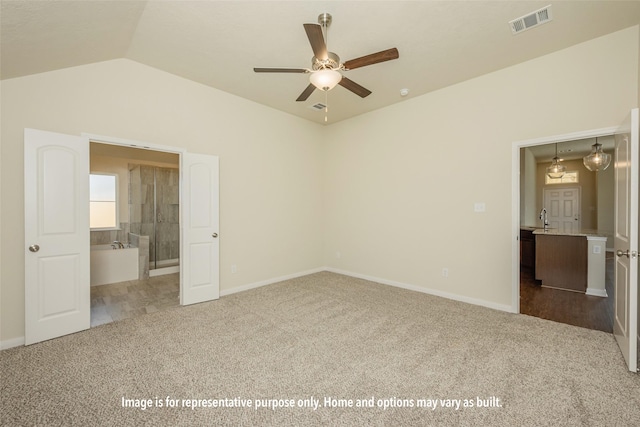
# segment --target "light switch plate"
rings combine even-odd
[[[474,211],[477,212],[485,212],[486,210],[486,206],[484,202],[476,202],[474,205]]]

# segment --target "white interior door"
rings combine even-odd
[[[638,197],[639,137],[640,129],[638,109],[634,109],[616,133],[615,138],[616,145],[615,152],[615,217],[614,246],[616,251],[615,264],[614,307],[614,334],[630,370],[636,372],[638,362],[638,204]]]
[[[219,188],[218,157],[200,154],[184,153],[181,162],[182,182],[181,218],[183,227],[181,253],[181,286],[180,301],[182,305],[192,304],[219,298],[219,241],[218,237],[219,217]]]
[[[581,205],[580,198],[580,189],[577,187],[568,187],[564,188],[544,188],[544,206],[547,210],[548,215],[549,227],[567,233],[579,231],[581,227],[580,214]]]
[[[25,344],[31,344],[90,328],[90,295],[89,172],[89,146],[87,138],[28,129],[24,129],[25,213]]]

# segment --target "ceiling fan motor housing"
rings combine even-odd
[[[327,59],[323,60],[319,59],[316,56],[312,57],[312,69],[315,71],[322,69],[331,69],[336,70],[341,68],[340,59],[338,55],[332,52],[327,52]]]

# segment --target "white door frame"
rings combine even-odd
[[[520,149],[522,148],[563,142],[582,139],[599,137],[612,135],[617,131],[617,127],[603,128],[583,131],[519,141],[512,142],[512,176],[511,180],[512,184],[512,294],[511,311],[514,313],[520,313],[520,242],[519,238],[520,234]]]

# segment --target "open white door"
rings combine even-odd
[[[192,304],[219,298],[219,241],[218,237],[219,217],[219,186],[218,157],[191,153],[183,153],[181,162],[182,182],[181,218],[183,227],[181,253],[181,281],[180,304],[185,305]]]
[[[86,138],[28,129],[24,131],[25,211],[25,341],[27,345],[90,328],[90,264],[89,195],[89,144]]]
[[[614,242],[616,253],[615,261],[614,310],[614,334],[630,371],[636,372],[638,361],[638,228],[638,200],[639,137],[640,130],[639,109],[634,109],[615,134],[615,200],[616,204]]]

